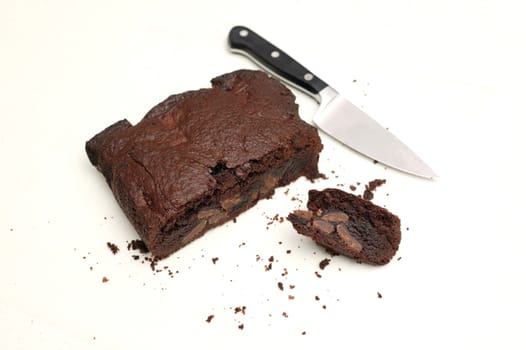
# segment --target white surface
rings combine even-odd
[[[333,344],[344,348],[525,349],[526,310],[524,199],[525,107],[520,99],[524,94],[525,28],[520,4],[498,1],[350,1],[344,8],[336,2],[270,1],[249,4],[242,1],[148,1],[1,1],[0,6],[0,106],[2,122],[0,145],[2,200],[0,204],[0,349],[114,349],[167,348],[268,348],[272,346],[319,349]],[[155,274],[145,265],[132,259],[125,243],[137,237],[113,198],[101,175],[90,165],[84,151],[84,141],[123,116],[136,124],[151,107],[170,94],[207,86],[211,77],[239,68],[254,68],[251,62],[226,50],[226,34],[236,24],[246,25],[268,38],[332,85],[406,142],[441,176],[437,181],[425,181],[390,170],[339,146],[326,137],[319,167],[330,178],[311,184],[303,179],[283,190],[240,217],[237,222],[222,226],[159,264],[179,273],[171,279],[166,271]],[[387,178],[387,184],[377,190],[374,201],[400,216],[404,235],[396,258],[385,267],[370,267],[336,256],[318,279],[314,274],[326,253],[308,240],[296,235],[288,223],[267,225],[268,218],[303,205],[290,197],[305,199],[306,189],[362,183],[357,192],[363,191],[363,183],[376,178]],[[297,92],[301,116],[309,121],[317,105]],[[116,243],[122,250],[114,257],[105,245],[107,241]],[[297,286],[282,292],[277,287],[277,281]],[[269,272],[263,270],[271,255],[277,260]],[[246,315],[234,314],[233,307],[246,305]],[[209,314],[216,315],[210,324],[204,321]],[[210,258],[220,257],[215,266]]]

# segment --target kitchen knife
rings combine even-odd
[[[313,118],[313,122],[317,127],[347,146],[364,155],[393,168],[422,177],[432,178],[437,176],[430,167],[423,162],[419,157],[384,127],[348,101],[321,79],[297,62],[283,51],[272,44],[247,27],[234,26],[229,33],[229,44],[231,51],[246,55],[268,72],[286,83],[302,90],[318,101],[320,105]]]

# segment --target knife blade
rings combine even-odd
[[[342,96],[334,89],[283,51],[247,27],[241,26],[235,26],[230,31],[228,41],[231,51],[247,56],[269,73],[287,84],[299,89],[314,98],[320,105],[313,118],[313,123],[324,132],[352,149],[372,159],[388,166],[420,177],[433,178],[438,175],[409,148],[385,128]]]

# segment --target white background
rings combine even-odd
[[[409,349],[525,349],[526,343],[523,333],[526,325],[525,238],[524,96],[526,27],[520,1],[259,1],[1,1],[0,5],[0,158],[1,162],[0,243],[0,349],[22,349],[267,348],[308,348]],[[153,273],[147,265],[132,259],[125,243],[138,237],[116,203],[102,176],[90,165],[84,150],[85,140],[122,117],[136,124],[151,107],[171,94],[208,86],[211,77],[240,68],[256,68],[248,59],[227,52],[226,37],[232,25],[245,24],[290,54],[408,143],[441,177],[435,181],[423,180],[387,169],[340,146],[324,135],[320,168],[329,178],[311,183],[302,179],[283,189],[233,222],[211,232],[159,264],[174,272]],[[363,192],[363,183],[382,177],[388,182],[377,190],[374,201],[401,217],[403,239],[394,261],[383,267],[362,266],[342,257],[334,257],[323,272],[317,265],[328,254],[308,239],[295,234],[288,222],[267,225],[268,218],[304,206],[307,189],[361,184],[355,193]],[[316,107],[315,102],[295,90],[302,118],[310,122]],[[105,242],[116,243],[122,250],[113,256]],[[276,259],[270,272],[263,269],[271,255]],[[246,314],[234,313],[235,306],[246,306]],[[276,288],[279,280],[285,284],[285,292]],[[210,324],[204,321],[210,314],[216,315]]]

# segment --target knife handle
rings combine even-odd
[[[267,70],[285,82],[305,90],[316,98],[320,91],[327,87],[327,84],[296,61],[280,49],[253,31],[246,27],[242,26],[235,26],[230,31],[228,39],[229,45],[232,51],[246,55]]]

